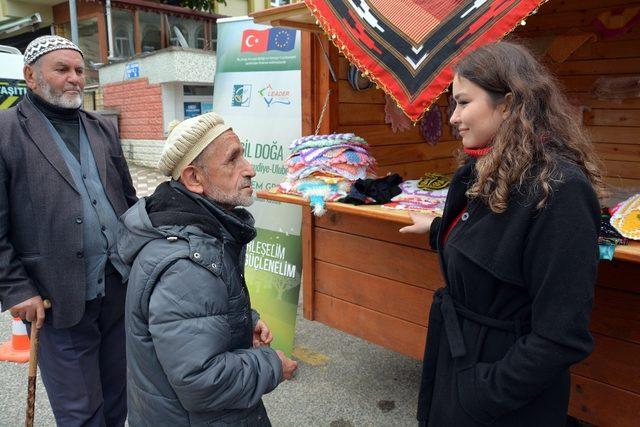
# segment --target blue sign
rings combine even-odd
[[[136,78],[140,78],[140,63],[138,62],[130,62],[132,63],[127,63],[125,67],[125,80]]]
[[[201,103],[199,102],[184,102],[184,115],[185,119],[195,117],[201,115]]]

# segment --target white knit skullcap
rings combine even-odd
[[[231,127],[225,124],[224,119],[216,113],[211,112],[182,121],[171,131],[165,143],[161,157],[158,163],[158,169],[164,176],[170,176],[174,179],[178,179],[183,169],[193,162],[196,157],[216,138]]]
[[[77,45],[65,38],[55,35],[46,35],[37,38],[30,42],[25,51],[24,56],[24,64],[29,65],[36,61],[40,57],[47,53],[61,49],[70,49],[79,52],[84,57],[82,50]]]

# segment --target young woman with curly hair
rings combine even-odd
[[[430,244],[439,254],[445,286],[435,293],[430,312],[418,412],[421,426],[564,426],[566,421],[570,387],[569,367],[587,357],[594,347],[589,325],[598,260],[599,196],[604,188],[593,149],[572,108],[547,70],[521,45],[501,42],[480,47],[454,66],[453,96],[458,104],[450,120],[462,137],[464,163],[454,174],[442,218],[412,216],[415,224],[404,228],[400,232],[430,232]]]

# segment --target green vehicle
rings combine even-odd
[[[23,56],[19,50],[13,47],[0,45],[0,110],[5,110],[17,104],[20,100],[26,94],[27,88],[23,78]]]

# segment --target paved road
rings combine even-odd
[[[416,409],[416,395],[419,383],[420,363],[411,359],[335,330],[319,323],[305,320],[299,316],[296,331],[296,347],[294,352],[299,363],[298,373],[292,381],[282,383],[275,391],[264,398],[273,426],[326,426],[337,427],[360,426],[415,426],[414,416]],[[26,400],[27,365],[0,362],[0,426],[10,427],[23,425]],[[37,388],[35,426],[55,426],[44,388],[39,378]],[[4,342],[10,338],[11,319],[6,312],[0,316],[0,341]]]
[[[271,419],[274,426],[323,426],[338,427],[361,426],[415,426],[416,400],[422,363],[320,324],[303,319],[299,309],[294,353],[299,363],[298,375],[293,380],[282,384],[264,399]],[[26,401],[27,365],[0,362],[0,426],[18,426],[23,424]],[[139,195],[148,195],[162,178],[149,169],[132,166],[131,171]],[[54,426],[55,424],[43,385],[39,380],[37,392],[35,426]],[[7,312],[0,315],[0,342],[10,339],[11,319]]]

